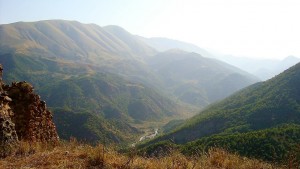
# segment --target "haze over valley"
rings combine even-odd
[[[21,9],[13,18],[11,14],[0,15],[0,63],[1,67],[0,86],[0,135],[0,168],[21,168],[28,165],[27,157],[33,161],[32,166],[38,168],[70,168],[135,168],[198,168],[297,168],[300,164],[300,55],[297,38],[299,34],[293,30],[300,25],[278,18],[278,22],[283,22],[286,26],[278,25],[273,21],[275,10],[286,11],[300,5],[294,1],[284,2],[240,2],[233,0],[226,3],[217,0],[212,2],[204,1],[148,2],[120,2],[116,0],[115,4],[111,2],[90,2],[81,6],[75,1],[69,10],[77,8],[80,15],[69,15],[59,7],[55,15],[40,2],[29,2],[46,10],[40,17],[34,17],[33,12],[41,9],[31,6],[32,11]],[[0,9],[16,11],[11,2],[0,0]],[[268,18],[271,23],[260,26],[271,32],[263,31],[253,23],[262,24],[259,14],[264,18]],[[224,8],[233,9],[222,16],[211,13],[208,9],[224,12]],[[290,27],[290,32],[273,39],[271,34],[286,32]],[[295,18],[295,10],[281,16]],[[44,153],[49,159],[48,163],[39,161]],[[128,22],[124,22],[116,11],[129,18]],[[101,19],[83,12],[88,9]],[[262,9],[269,9],[270,16],[262,13]],[[64,8],[68,0],[58,3]],[[9,163],[17,158],[21,159],[19,163]],[[224,23],[223,27],[209,21]],[[23,18],[20,13],[29,11]],[[180,8],[182,15],[175,13]],[[175,27],[174,16],[178,22]],[[186,21],[187,17],[195,22]],[[240,17],[234,14],[240,11]],[[148,19],[147,23],[140,18]]]

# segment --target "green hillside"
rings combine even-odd
[[[151,154],[159,149],[159,147],[164,147],[170,145],[167,141],[171,141],[171,143],[180,144],[181,151],[188,154],[196,154],[207,150],[212,147],[219,147],[224,148],[232,152],[236,152],[244,156],[262,159],[268,161],[285,162],[289,160],[293,160],[300,161],[300,156],[299,152],[300,148],[300,81],[300,63],[299,63],[275,77],[267,81],[255,84],[241,91],[218,103],[212,105],[202,112],[183,123],[178,123],[177,128],[173,125],[173,131],[159,137],[139,146],[144,150]],[[177,146],[171,144],[172,148]]]
[[[222,101],[211,106],[194,117],[189,120],[175,131],[161,138],[162,139],[172,138],[177,143],[183,143],[197,139],[202,137],[220,133],[224,133],[245,132],[262,129],[273,127],[281,124],[288,123],[300,124],[300,64],[297,64],[279,75],[267,81],[255,84],[241,91]]]
[[[267,161],[274,161],[279,163],[283,163],[294,158],[295,161],[300,161],[300,126],[298,125],[286,125],[288,124],[262,130],[243,133],[238,133],[230,134],[226,135],[222,134],[202,138],[196,141],[188,143],[182,147],[182,152],[189,154],[205,151],[212,147],[217,147],[226,149],[232,152],[236,152],[243,156],[259,159]]]
[[[103,113],[103,116],[109,119],[137,120],[148,121],[162,119],[167,116],[178,115],[180,108],[176,104],[176,103],[161,95],[157,92],[140,84],[137,84],[126,81],[115,75],[103,74],[98,73],[98,74],[91,76],[84,76],[76,78],[71,78],[62,80],[55,83],[49,83],[40,89],[40,94],[46,99],[49,106],[52,107],[64,107],[73,110],[87,111],[97,113]]]
[[[176,117],[182,117],[183,108],[178,105],[174,102],[152,90],[141,85],[128,82],[121,79],[119,77],[106,74],[98,74],[94,76],[86,76],[59,81],[45,86],[40,89],[40,94],[46,100],[49,107],[54,110],[54,119],[58,127],[58,132],[65,133],[64,138],[67,138],[73,134],[74,137],[82,139],[88,139],[93,138],[94,141],[103,139],[101,135],[92,137],[87,135],[81,135],[88,132],[77,131],[76,126],[85,127],[90,131],[98,133],[102,133],[104,131],[116,130],[116,133],[113,134],[118,142],[131,140],[138,134],[143,134],[130,125],[132,124],[139,124],[151,121],[161,121],[165,119],[170,119]],[[67,123],[72,123],[75,128],[64,128]],[[77,121],[75,120],[82,116],[86,118],[79,118],[84,121]],[[123,138],[123,141],[119,136],[127,137],[127,139]],[[107,136],[109,139],[110,135]]]
[[[132,126],[132,124],[138,124],[150,121],[161,121],[165,119],[182,117],[186,111],[186,108],[166,97],[154,90],[141,84],[130,82],[117,75],[104,72],[94,71],[93,67],[83,64],[76,64],[55,59],[14,54],[1,55],[3,67],[8,69],[5,69],[4,79],[6,82],[21,81],[25,80],[33,84],[37,91],[46,102],[49,108],[53,110],[55,119],[59,134],[63,138],[68,140],[70,136],[89,141],[103,141],[104,138],[117,142],[128,142],[143,133]]]
[[[205,152],[209,152],[210,149],[214,148],[218,148],[225,149],[232,153],[237,153],[242,156],[266,161],[289,166],[294,163],[299,165],[300,159],[300,125],[292,124],[285,124],[276,127],[260,130],[253,131],[244,133],[235,133],[227,134],[223,133],[201,138],[191,142],[181,145],[177,145],[170,141],[164,141],[149,145],[143,148],[139,149],[139,152],[144,153],[149,156],[165,154],[163,153],[168,154],[170,150],[175,149],[186,155],[191,156],[196,156]],[[163,152],[160,150],[165,150]]]

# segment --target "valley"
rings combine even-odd
[[[198,54],[181,51],[169,51],[160,53],[127,31],[117,26],[100,27],[93,24],[83,24],[73,21],[49,20],[29,23],[17,23],[0,26],[0,39],[6,39],[0,41],[1,61],[5,70],[4,79],[7,83],[24,80],[32,83],[53,111],[55,120],[61,137],[66,139],[71,136],[92,141],[96,141],[103,136],[115,142],[122,142],[128,139],[126,135],[135,135],[149,128],[143,129],[146,123],[153,121],[160,123],[165,121],[190,117],[203,108],[214,101],[219,100],[244,87],[257,81],[255,77],[225,63],[216,60],[205,58]],[[81,120],[82,132],[75,134],[73,130],[77,123]],[[100,127],[96,124],[102,120]],[[136,130],[131,126],[139,126]],[[130,132],[123,136],[124,132]],[[208,72],[212,76],[207,76]]]
[[[52,113],[57,132],[62,141],[77,140],[82,146],[95,145],[102,146],[102,153],[106,153],[103,148],[117,145],[111,154],[123,153],[128,154],[135,150],[134,156],[154,158],[164,157],[173,158],[176,154],[184,160],[196,154],[201,154],[205,152],[229,154],[240,160],[244,158],[253,158],[267,162],[280,167],[288,164],[291,157],[295,157],[293,162],[299,164],[300,160],[299,148],[300,136],[300,65],[298,58],[290,57],[283,61],[274,63],[269,75],[263,73],[261,77],[255,76],[247,69],[237,63],[232,65],[223,61],[209,52],[192,44],[165,38],[146,38],[132,34],[118,26],[99,26],[95,24],[84,24],[76,21],[60,20],[45,20],[33,22],[19,22],[0,25],[0,63],[4,69],[3,80],[7,85],[19,81],[25,81],[33,85],[35,90],[45,102]],[[76,148],[72,153],[80,153],[84,160],[92,155]],[[62,144],[60,148],[69,147]],[[123,159],[129,156],[121,155]],[[89,148],[94,152],[100,151]]]

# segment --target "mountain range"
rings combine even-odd
[[[205,57],[217,59],[239,68],[258,77],[261,80],[267,80],[271,78],[292,66],[299,62],[300,62],[300,58],[292,55],[288,56],[281,60],[271,59],[259,59],[243,57],[236,56],[223,54],[216,52],[212,50],[201,48],[193,44],[180,41],[171,39],[158,37],[154,38],[148,38],[138,37],[150,46],[155,49],[162,52],[172,49],[180,49],[189,52],[194,52],[200,54]]]
[[[83,24],[75,21],[53,20],[33,22],[19,22],[10,24],[0,25],[0,58],[4,68],[7,72],[4,77],[5,81],[9,82],[25,80],[32,83],[45,99],[54,113],[54,119],[57,123],[59,134],[66,138],[73,136],[83,139],[91,138],[95,141],[105,137],[114,141],[121,142],[128,139],[128,135],[134,136],[141,133],[132,126],[149,121],[159,121],[173,118],[180,119],[191,115],[198,109],[205,107],[215,101],[222,99],[243,88],[259,80],[255,77],[235,67],[218,60],[204,57],[199,54],[176,50],[171,50],[164,52],[159,52],[136,36],[117,26],[109,26],[101,27],[94,24]],[[77,122],[81,124],[81,130],[76,130]]]
[[[0,25],[0,62],[4,68],[4,79],[7,83],[26,80],[32,84],[52,111],[59,136],[66,140],[72,137],[89,142],[116,143],[130,145],[137,140],[139,136],[148,134],[149,129],[159,128],[159,137],[136,145],[137,150],[152,154],[158,149],[173,148],[190,155],[205,151],[217,146],[242,155],[263,160],[281,162],[299,154],[300,128],[300,65],[298,58],[291,56],[279,62],[266,60],[260,62],[270,66],[268,70],[259,70],[262,79],[272,78],[262,82],[255,76],[247,72],[246,67],[258,62],[249,60],[248,66],[231,65],[219,60],[211,53],[194,45],[165,38],[146,38],[134,35],[118,26],[107,26],[101,27],[94,24],[83,24],[76,21],[54,20],[33,22],[22,22]],[[276,72],[286,70],[275,76]],[[244,67],[245,72],[237,67]]]
[[[98,70],[108,72],[115,73],[126,78],[134,82],[140,82],[156,88],[164,88],[168,91],[172,91],[164,81],[167,81],[154,71],[151,67],[148,62],[156,58],[160,61],[158,52],[139,39],[118,26],[107,26],[103,28],[93,24],[84,24],[74,21],[49,20],[29,23],[20,22],[6,25],[1,25],[0,30],[0,39],[3,39],[0,43],[1,54],[13,53],[47,58],[56,61],[70,62],[74,64],[85,64]],[[219,67],[230,67],[227,74],[240,74],[247,79],[251,83],[255,82],[252,76],[238,69],[221,62],[210,59],[204,58],[198,55],[202,61],[198,63],[212,64],[212,68],[217,63]],[[241,80],[241,86],[238,78],[232,90],[225,91],[231,93],[245,87],[244,80]],[[216,79],[212,78],[210,81],[225,79],[221,73]],[[206,72],[199,72],[199,76],[205,76]],[[200,79],[194,79],[196,83]],[[208,91],[197,91],[203,93]],[[169,59],[173,59],[171,56]],[[210,103],[209,99],[207,102]],[[189,66],[193,68],[194,66]],[[190,63],[181,63],[188,64]]]

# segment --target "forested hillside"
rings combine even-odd
[[[241,91],[218,103],[212,105],[202,112],[183,123],[179,124],[176,129],[142,146],[149,145],[164,140],[170,140],[175,143],[183,144],[187,143],[188,152],[197,147],[203,150],[213,146],[219,146],[227,149],[250,157],[261,158],[265,160],[272,160],[287,159],[290,152],[298,151],[299,144],[300,104],[300,63],[277,76],[267,81],[255,84]],[[192,144],[188,142],[200,139]],[[259,146],[256,151],[252,148]]]

